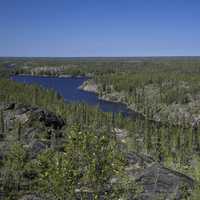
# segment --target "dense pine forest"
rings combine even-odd
[[[200,196],[200,189],[199,185],[200,177],[200,89],[200,57],[178,57],[176,58],[103,58],[99,59],[23,58],[0,58],[0,65],[0,191],[0,199],[36,200],[99,199],[148,199],[163,199],[198,200]],[[81,89],[94,92],[102,99],[110,101],[123,103],[133,111],[138,113],[138,116],[125,117],[121,114],[103,113],[97,106],[93,107],[86,104],[65,102],[63,98],[57,92],[34,85],[21,84],[10,80],[11,75],[21,75],[71,77],[85,76],[90,78],[83,85]]]

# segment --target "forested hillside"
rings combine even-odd
[[[0,161],[1,165],[0,190],[0,198],[7,199],[27,200],[31,198],[35,200],[53,199],[57,200],[76,199],[199,199],[200,163],[199,155],[200,151],[200,132],[199,125],[200,113],[199,109],[200,93],[200,62],[197,58],[157,59],[111,60],[82,60],[15,59],[7,59],[0,61]],[[54,91],[31,85],[20,84],[8,79],[12,74],[23,74],[57,76],[87,76],[91,78],[83,86],[96,85],[96,92],[100,98],[124,103],[133,110],[139,112],[142,117],[134,117],[125,118],[121,114],[103,113],[96,107],[91,107],[85,104],[68,103],[58,94]]]

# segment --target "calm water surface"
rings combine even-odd
[[[128,109],[125,105],[118,103],[114,103],[102,100],[99,100],[97,95],[93,93],[80,90],[78,88],[83,82],[87,80],[87,78],[73,78],[75,77],[69,78],[48,77],[23,76],[13,76],[11,79],[18,82],[22,83],[31,84],[36,84],[49,89],[53,89],[59,93],[65,100],[65,101],[70,102],[78,103],[83,102],[93,106],[99,106],[100,109],[105,112],[121,113],[125,115],[125,116],[132,115],[136,115]]]

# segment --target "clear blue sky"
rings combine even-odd
[[[200,56],[200,0],[0,0],[0,56],[61,56],[65,57],[80,56],[171,56],[189,55]]]

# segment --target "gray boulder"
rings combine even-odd
[[[183,199],[185,195],[190,195],[191,192],[195,185],[195,183],[193,179],[183,174],[173,170],[169,169],[158,163],[151,157],[141,153],[131,152],[127,154],[126,171],[130,178],[136,181],[137,185],[140,185],[143,191],[139,195],[137,199],[142,200],[154,200],[158,199],[169,200],[175,200],[173,199],[179,200]],[[130,199],[136,199],[131,197]]]
[[[173,170],[167,168],[159,164],[156,163],[151,166],[143,170],[143,172],[138,175],[136,179],[136,182],[140,184],[143,188],[144,190],[141,195],[141,199],[152,200],[159,198],[168,199],[168,200],[173,199],[179,200],[184,199],[185,195],[189,195],[195,184],[193,179],[183,174]]]

